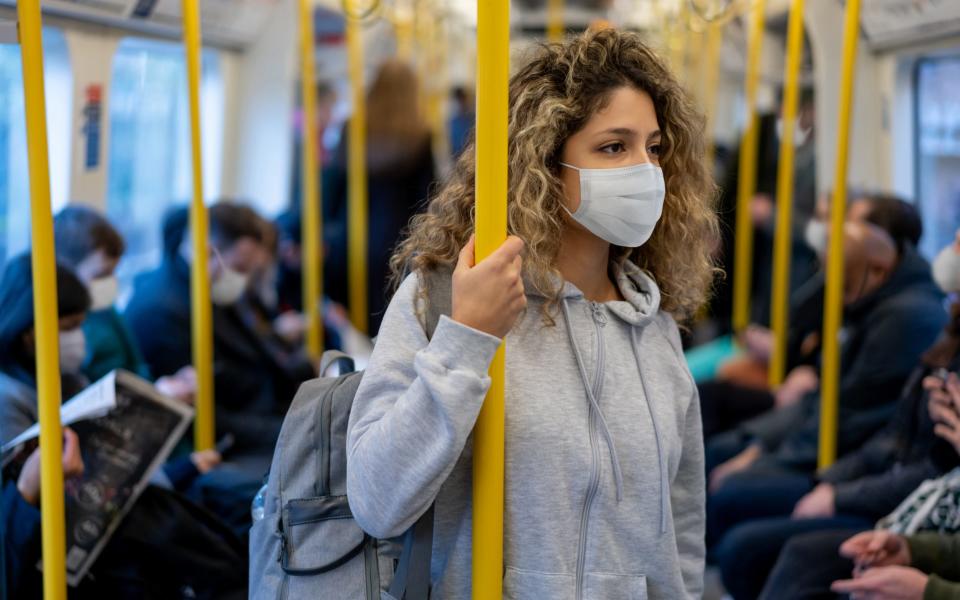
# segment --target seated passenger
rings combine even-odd
[[[744,352],[722,364],[715,379],[699,384],[705,438],[709,440],[713,435],[730,429],[773,408],[786,408],[817,389],[819,381],[817,366],[822,325],[824,280],[822,271],[816,273],[793,292],[790,300],[789,323],[786,346],[787,376],[778,389],[771,389],[768,382],[768,366],[774,343],[772,331],[764,327],[752,324],[744,333],[741,340]],[[922,232],[922,222],[915,207],[895,197],[878,194],[861,194],[855,196],[848,210],[847,221],[873,223],[886,231],[894,241],[898,255],[915,254]],[[808,225],[808,243],[821,260],[826,251],[828,206],[825,198],[817,204],[817,213]]]
[[[755,598],[785,543],[797,535],[807,532],[845,527],[868,527],[894,509],[925,480],[939,476],[957,464],[952,450],[947,453],[938,448],[933,422],[928,414],[928,392],[940,388],[941,380],[923,376],[942,368],[960,369],[960,303],[953,303],[951,320],[941,338],[923,356],[920,363],[902,392],[894,418],[861,447],[848,454],[807,482],[790,483],[781,478],[768,481],[761,501],[768,501],[779,486],[794,487],[793,497],[781,490],[783,515],[751,520],[731,529],[717,547],[716,555],[725,584],[734,598]],[[807,489],[811,490],[801,497],[791,509],[788,504]],[[778,509],[771,503],[766,507],[771,515]]]
[[[87,287],[92,301],[91,309],[83,325],[87,353],[82,369],[84,375],[91,381],[96,381],[114,369],[124,369],[151,380],[151,373],[126,323],[115,308],[118,291],[118,282],[114,274],[125,248],[124,239],[108,220],[92,208],[70,204],[53,219],[57,262],[72,270]],[[192,405],[196,383],[193,368],[188,365],[172,376],[161,377],[154,383],[160,392]]]
[[[202,510],[175,491],[149,484],[128,513],[96,562],[90,575],[82,581],[75,596],[79,598],[167,598],[188,582],[201,594],[230,593],[234,597],[243,597],[247,577],[236,572],[237,565],[243,565],[246,556],[241,541],[217,518]],[[30,255],[19,255],[7,264],[0,282],[0,444],[6,443],[38,421],[38,411],[35,373],[36,357],[33,306],[34,291]],[[82,323],[91,301],[85,285],[66,268],[57,265],[57,301],[59,312],[60,365],[63,397],[67,399],[84,388],[87,381],[79,372],[86,353]],[[21,562],[17,573],[19,589],[34,590],[14,597],[40,597],[40,577],[33,562]],[[211,465],[211,451],[194,454],[183,460],[194,464],[193,475]],[[208,560],[201,564],[190,551],[208,554]],[[190,550],[191,543],[203,550]],[[174,474],[165,467],[169,478]]]
[[[316,376],[317,371],[304,346],[306,323],[303,315],[294,311],[280,312],[276,286],[277,260],[277,231],[274,224],[260,218],[264,242],[260,246],[256,266],[251,275],[251,283],[237,305],[237,310],[242,320],[258,339],[264,351],[269,357],[277,381],[275,393],[281,399],[292,399],[301,383]]]
[[[34,300],[30,254],[24,254],[11,259],[4,268],[0,285],[0,444],[6,443],[38,421],[36,397],[36,341],[34,327]],[[84,284],[66,268],[58,265],[56,270],[57,286],[57,304],[59,313],[60,367],[64,383],[62,390],[65,399],[84,388],[86,381],[79,373],[85,357],[85,338],[81,327],[90,305],[90,298]]]
[[[271,456],[286,406],[292,398],[278,393],[278,380],[269,355],[256,335],[244,322],[235,307],[247,290],[250,275],[258,265],[263,232],[260,219],[252,209],[228,202],[220,202],[209,208],[209,255],[204,257],[208,265],[213,306],[214,382],[216,409],[216,428],[218,435],[233,434],[236,440],[236,453],[262,457]],[[170,213],[164,225],[165,252],[161,264],[156,270],[137,276],[133,296],[124,314],[153,374],[161,376],[174,374],[192,362],[191,325],[190,265],[194,258],[184,209]]]
[[[902,485],[912,482],[916,486],[923,471],[933,477],[932,471],[946,472],[960,464],[960,441],[953,426],[953,406],[960,409],[960,386],[954,381],[947,386],[940,375],[924,379],[923,385],[930,395],[930,416],[938,423],[936,432],[942,439],[931,444],[928,440],[935,430],[932,422],[924,415],[907,416],[901,409],[901,436],[892,455],[880,445],[882,433],[848,460],[842,460],[824,474],[825,483],[798,504],[797,510],[810,517],[831,509],[848,512],[857,505],[876,509],[861,511],[868,516],[882,510],[888,512],[911,492]],[[849,562],[834,557],[841,542],[856,532],[843,530],[825,530],[790,538],[766,587],[765,598],[775,599],[827,595],[830,582],[850,572]],[[951,318],[944,335],[922,358],[929,368],[960,370],[960,301],[952,305]],[[934,278],[945,293],[960,293],[960,230],[956,242],[945,247],[934,262]],[[835,479],[851,472],[861,472],[861,481],[847,484]],[[798,565],[810,565],[812,557],[817,557],[815,568],[797,569]],[[920,449],[928,453],[921,463],[915,454]],[[913,428],[912,437],[902,438]]]
[[[841,348],[842,370],[839,385],[839,421],[838,452],[841,457],[861,445],[891,418],[897,397],[922,351],[932,343],[946,320],[941,293],[932,280],[928,263],[910,251],[898,260],[893,242],[885,232],[871,224],[847,223],[845,229],[844,327]],[[814,392],[787,409],[773,411],[752,420],[730,432],[716,436],[707,446],[708,466],[732,456],[710,473],[712,493],[708,504],[710,544],[718,543],[729,528],[745,520],[789,513],[798,498],[809,490],[811,477],[816,466],[819,429],[819,393]],[[779,485],[771,485],[772,479],[778,479]]]
[[[951,537],[960,534],[960,509],[956,502],[960,472],[960,419],[957,415],[960,408],[960,380],[953,374],[945,386],[940,380],[931,394],[930,411],[937,423],[935,432],[951,447],[953,469],[941,478],[925,482],[891,514],[878,522],[875,531],[861,533],[873,524],[856,529],[836,529],[819,531],[793,537],[785,547],[763,591],[763,600],[796,600],[808,598],[832,597],[831,583],[838,579],[847,579],[855,568],[885,567],[894,564],[919,567],[926,573],[935,573],[960,581],[956,571],[941,571],[934,567],[924,568],[901,553],[904,535],[925,540],[921,545],[925,556],[931,557],[944,552],[953,567],[957,567],[957,559],[951,555]],[[953,598],[960,594],[960,586],[956,589],[942,581],[921,577],[919,573],[899,569],[897,574],[905,586],[896,598]],[[858,589],[849,582],[833,587],[834,593]],[[875,572],[864,585],[884,585]],[[891,563],[885,560],[898,555],[901,559]],[[917,551],[911,543],[908,555]],[[874,556],[865,556],[866,551]]]

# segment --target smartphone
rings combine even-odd
[[[232,449],[235,444],[235,439],[234,434],[228,433],[217,442],[215,446],[215,450],[223,457]]]

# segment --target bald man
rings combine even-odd
[[[843,300],[844,306],[850,306],[865,298],[869,297],[886,283],[895,271],[898,261],[898,256],[895,243],[890,235],[878,226],[865,222],[846,222],[844,228],[844,287]]]
[[[841,362],[838,451],[841,457],[859,447],[890,420],[901,390],[922,353],[933,342],[946,320],[941,294],[932,279],[929,264],[914,252],[897,253],[897,246],[888,232],[868,222],[847,222],[844,229],[844,321],[840,335]],[[803,510],[791,519],[801,500],[820,482],[816,471],[820,396],[817,390],[792,406],[770,412],[746,423],[733,432],[746,449],[714,470],[711,493],[708,503],[708,539],[728,590],[734,598],[756,598],[785,541],[795,534],[824,528],[868,526],[877,518],[872,515],[844,513],[836,504],[836,498],[819,499],[835,505],[817,518],[803,518]]]

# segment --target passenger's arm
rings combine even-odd
[[[770,410],[763,414],[748,421],[741,425],[741,429],[745,434],[762,447],[765,452],[774,452],[787,435],[803,426],[807,419],[809,405],[811,401],[811,394],[795,404],[782,408]]]
[[[860,448],[840,458],[830,467],[820,474],[820,480],[834,484],[852,481],[875,474],[884,474],[890,466],[896,459],[898,433],[895,421],[891,423],[876,433]]]
[[[937,476],[938,470],[927,460],[893,467],[881,474],[868,476],[854,480],[835,483],[835,508],[837,513],[850,513],[879,519],[891,512],[904,499],[924,481]]]
[[[960,581],[960,535],[940,533],[921,533],[907,538],[912,566],[926,573],[936,575],[944,579],[955,581]]]
[[[501,339],[466,326],[446,317],[441,318],[429,343],[416,311],[417,276],[410,276],[399,289],[386,312],[375,348],[352,407],[348,437],[347,487],[351,508],[358,523],[370,534],[383,538],[394,537],[404,532],[428,509],[459,458],[473,427],[490,383],[487,370]]]

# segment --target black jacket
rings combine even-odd
[[[288,391],[295,386],[273,362],[271,356],[255,333],[245,324],[235,308],[213,306],[214,348],[214,384],[216,404],[216,425],[218,434],[234,433],[238,450],[272,451],[286,407],[292,398]],[[178,255],[168,255],[158,268],[137,278],[133,297],[124,314],[154,376],[169,375],[190,364],[192,355],[189,266]]]
[[[843,456],[864,444],[877,430],[885,425],[893,415],[898,397],[922,352],[930,346],[947,320],[942,294],[932,279],[929,264],[914,251],[908,250],[890,279],[876,292],[846,308],[841,336],[841,375],[839,385],[839,414],[838,455]],[[763,446],[772,460],[782,467],[812,471],[816,465],[819,427],[819,393],[812,393],[789,409],[772,411],[744,424],[743,431]]]

